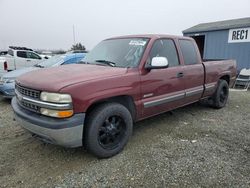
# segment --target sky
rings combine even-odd
[[[246,17],[250,17],[250,0],[185,0],[95,0],[0,0],[0,49],[6,49],[9,45],[24,46],[35,49],[61,49],[68,50],[74,42],[73,31],[73,25],[75,32],[75,42],[81,42],[90,51],[97,43],[106,38],[123,35],[134,34],[165,34],[182,35],[182,31],[197,24],[216,21]]]

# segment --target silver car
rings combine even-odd
[[[54,67],[62,65],[78,63],[79,62],[85,57],[85,53],[75,53],[71,54],[67,54],[54,56],[49,59],[35,65],[31,67],[24,68],[17,70],[9,72],[3,75],[0,79],[0,95],[1,95],[5,98],[12,98],[15,94],[15,82],[16,78],[28,72],[44,68]]]

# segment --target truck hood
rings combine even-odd
[[[16,82],[21,85],[30,88],[43,91],[57,92],[61,89],[67,86],[79,83],[100,79],[104,79],[110,77],[122,75],[127,72],[127,68],[112,67],[106,66],[95,65],[77,64],[72,64],[70,65],[66,65],[58,67],[48,68],[38,70],[27,73],[17,78]]]

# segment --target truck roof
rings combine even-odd
[[[186,37],[174,35],[162,34],[140,34],[136,35],[128,35],[120,36],[109,38],[107,40],[111,39],[115,39],[130,38],[148,38],[152,39],[155,38],[153,39],[161,38],[165,38],[180,39],[190,39],[190,37]]]

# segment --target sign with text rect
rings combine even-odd
[[[246,42],[250,42],[250,27],[248,28],[243,28],[231,29],[229,30],[228,43],[237,43]]]

